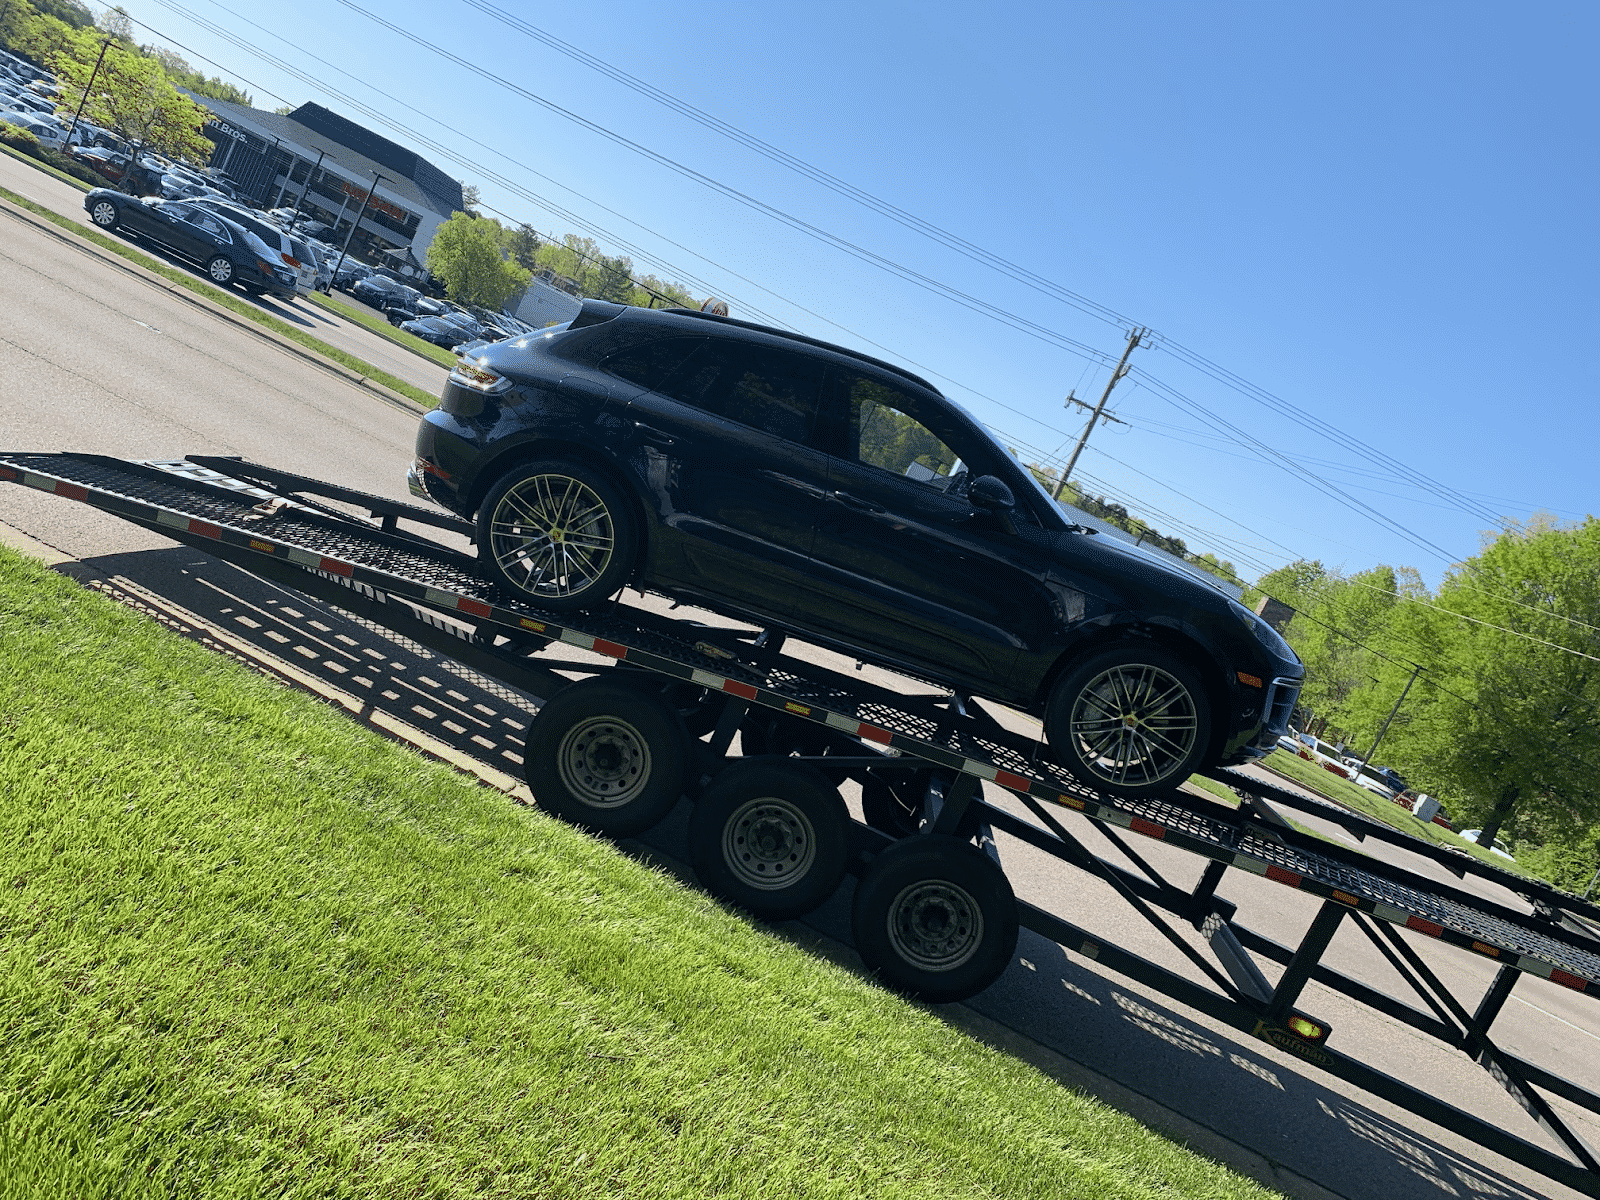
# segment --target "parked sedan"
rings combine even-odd
[[[556,611],[599,607],[628,583],[805,638],[968,695],[981,695],[1039,716],[1056,760],[1090,786],[1129,796],[1168,792],[1202,766],[1236,763],[1266,754],[1285,730],[1303,678],[1303,665],[1270,625],[1217,589],[1134,548],[1071,523],[1025,468],[970,415],[908,370],[800,335],[699,312],[650,310],[590,300],[567,326],[490,345],[458,360],[435,411],[422,418],[409,482],[413,490],[476,522],[479,563],[507,595]]]
[[[446,349],[452,349],[481,337],[483,332],[481,327],[471,318],[448,315],[421,317],[403,322],[400,326],[402,330]]]
[[[296,291],[301,295],[307,295],[316,286],[317,266],[309,247],[266,219],[266,215],[217,197],[196,198],[198,205],[244,227],[254,234],[277,255],[277,260],[296,274]]]
[[[32,134],[41,145],[49,149],[61,150],[66,145],[66,132],[58,122],[41,114],[24,111],[0,111],[0,119]]]
[[[295,271],[277,260],[275,252],[243,226],[189,201],[145,199],[109,189],[93,189],[85,196],[84,205],[95,225],[158,243],[180,256],[199,264],[212,282],[224,286],[235,283],[253,294],[268,293],[282,299],[294,299],[297,279]]]

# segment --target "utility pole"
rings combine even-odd
[[[1093,429],[1100,420],[1113,387],[1128,371],[1128,360],[1132,352],[1142,341],[1148,330],[1141,327],[1131,331],[1128,343],[1118,363],[1106,385],[1104,391],[1057,482],[1051,498],[1058,500],[1067,480]]]
[[[81,115],[112,39],[108,38],[103,42],[100,52],[70,126],[65,145],[70,149],[73,135],[80,120]]]
[[[1413,664],[1415,669],[1384,723],[1371,749],[1365,757],[1360,760],[1356,769],[1358,776],[1361,769],[1368,765],[1375,755],[1384,735],[1418,675],[1423,668],[1417,664]]]

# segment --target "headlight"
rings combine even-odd
[[[1235,609],[1236,615],[1263,647],[1280,659],[1290,662],[1299,662],[1298,657],[1283,637],[1265,620],[1241,606]]]

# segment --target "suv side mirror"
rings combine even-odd
[[[990,475],[983,475],[974,479],[968,488],[967,497],[972,506],[992,512],[1014,508],[1016,503],[1014,495],[1009,487],[1000,478]]]
[[[991,475],[982,475],[973,480],[967,490],[967,499],[974,507],[991,514],[995,522],[1004,533],[1015,536],[1017,530],[1012,514],[1015,504],[1015,497],[1008,485],[1003,480]]]

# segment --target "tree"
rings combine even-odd
[[[481,197],[479,189],[476,185],[464,184],[462,187],[463,209],[469,215],[477,216],[474,210],[481,205]]]
[[[1397,650],[1394,659],[1370,662],[1375,685],[1350,692],[1342,709],[1347,726],[1375,735],[1413,669],[1401,654],[1425,667],[1385,738],[1383,756],[1452,800],[1458,821],[1481,825],[1486,843],[1507,825],[1536,840],[1575,844],[1600,818],[1600,519],[1563,526],[1544,520],[1502,532],[1445,578],[1436,597],[1412,594],[1393,602],[1384,630],[1385,644]]]
[[[477,220],[459,211],[438,229],[426,252],[426,264],[430,272],[444,284],[448,297],[458,302],[498,310],[514,295],[528,285],[532,276],[528,270],[506,259],[501,246],[496,223]]]
[[[206,110],[177,91],[158,61],[87,29],[71,33],[49,57],[66,96],[81,96],[90,88],[81,113],[84,119],[112,130],[138,148],[151,148],[170,157],[204,161],[213,148],[201,131],[207,117]]]
[[[506,230],[503,236],[504,247],[514,261],[531,272],[537,268],[537,255],[542,243],[538,234],[531,225],[524,223],[513,230]]]

